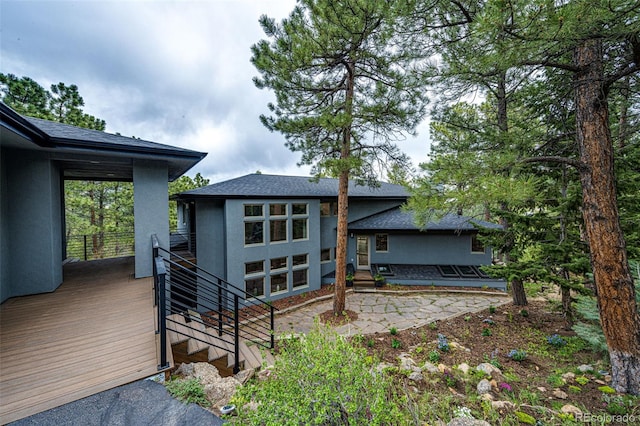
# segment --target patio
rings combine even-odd
[[[128,257],[67,264],[64,268],[64,282],[54,293],[11,298],[0,306],[0,423],[6,423],[128,383],[158,374],[157,347],[155,329],[152,278],[133,279],[134,257]]]

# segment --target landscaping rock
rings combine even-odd
[[[456,367],[466,375],[466,373],[467,375],[470,369],[470,366],[466,363],[462,363]]]
[[[438,373],[439,371],[438,367],[433,364],[429,362],[425,362],[425,363],[422,368],[422,371],[426,371],[431,374]]]
[[[449,370],[449,369],[445,364],[440,363],[437,367],[439,371],[439,372],[444,373],[444,372]]]
[[[572,414],[574,417],[574,419],[581,418],[583,413],[582,412],[579,408],[570,404],[567,404],[562,407],[561,407],[560,411],[565,414]]]
[[[191,365],[183,363],[176,372],[180,372],[187,379],[195,377],[199,380],[203,387],[207,397],[214,407],[221,407],[227,404],[235,392],[237,387],[241,386],[241,382],[234,377],[221,377],[216,367],[207,363],[191,363]]]
[[[466,352],[470,352],[471,350],[456,342],[450,342],[449,344],[452,349],[465,351]]]
[[[376,367],[376,372],[380,374],[385,370],[389,368],[393,368],[394,367],[392,364],[385,362],[380,362]]]
[[[498,376],[498,377],[502,375],[502,373],[500,369],[489,363],[480,363],[476,368],[476,370],[482,372],[487,375],[494,377],[494,376]]]
[[[480,396],[480,399],[484,401],[493,401],[494,399],[493,395],[491,393],[487,393]]]
[[[263,381],[268,379],[273,373],[273,366],[268,366],[267,368],[260,370],[258,374],[257,375],[258,380]]]
[[[413,372],[408,376],[409,380],[416,381],[422,381],[424,380],[424,376],[419,372]]]
[[[585,364],[578,366],[577,368],[580,372],[584,373],[588,372],[592,372],[594,370],[593,366]]]
[[[491,392],[492,386],[489,380],[485,379],[483,379],[478,383],[477,387],[477,391],[479,395],[481,395],[486,394]]]
[[[408,353],[402,353],[398,356],[400,364],[400,367],[399,367],[401,371],[412,371],[416,368],[416,364],[415,362]]]
[[[515,404],[509,401],[505,401],[499,400],[501,401],[491,401],[491,405],[493,409],[498,410],[511,410],[515,409]]]
[[[487,421],[463,417],[458,417],[451,420],[446,426],[492,426]]]
[[[234,378],[240,382],[243,385],[250,379],[255,375],[255,369],[251,368],[249,368],[241,371],[234,375]]]
[[[553,396],[559,399],[563,399],[563,400],[568,398],[568,394],[565,392],[559,389],[555,389],[553,392]]]
[[[575,374],[571,372],[567,372],[562,375],[562,378],[566,381],[564,382],[569,382],[574,380],[575,378]]]

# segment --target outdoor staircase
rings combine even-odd
[[[215,366],[223,377],[230,376],[244,369],[258,369],[274,363],[272,352],[274,345],[274,306],[254,298],[241,289],[198,267],[196,263],[174,252],[161,249],[156,240],[152,239],[154,250],[154,276],[158,309],[158,335],[164,336],[175,363],[207,362]],[[166,363],[166,357],[160,356]]]
[[[215,366],[223,377],[233,375],[233,369],[235,362],[233,347],[233,336],[224,333],[220,337],[216,328],[207,326],[198,312],[190,311],[185,314],[172,314],[167,317],[167,331],[175,363],[206,362]],[[274,358],[271,352],[257,345],[248,343],[243,338],[239,342],[239,363],[241,370],[251,368],[258,370],[274,363]]]
[[[371,271],[365,270],[357,270],[354,275],[354,288],[358,287],[375,288],[375,282],[373,277],[370,272]]]

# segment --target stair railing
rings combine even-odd
[[[234,372],[239,371],[239,342],[241,332],[242,337],[253,341],[257,344],[269,349],[274,349],[274,328],[275,308],[270,304],[254,298],[251,294],[206,271],[187,259],[160,247],[157,237],[152,235],[154,279],[158,309],[158,333],[160,333],[161,347],[160,362],[162,366],[166,366],[166,353],[163,358],[162,350],[166,351],[166,324],[173,321],[166,317],[172,314],[183,314],[193,308],[184,303],[185,298],[191,297],[195,300],[200,319],[192,318],[190,319],[205,326],[216,325],[218,337],[228,336],[233,339],[233,350],[235,358]],[[195,338],[180,331],[175,327],[171,327],[172,331],[190,338]],[[218,348],[229,351],[226,346],[212,344]],[[211,345],[211,341],[195,339]],[[240,308],[241,298],[245,306]],[[199,333],[210,335],[199,329]],[[187,328],[197,329],[187,325]],[[175,297],[178,292],[180,297]]]

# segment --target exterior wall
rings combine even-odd
[[[0,210],[2,226],[2,281],[0,285],[0,302],[10,297],[54,291],[62,282],[62,200],[60,170],[49,158],[48,154],[30,151],[2,149],[2,206]]]
[[[321,263],[321,275],[323,276],[335,270],[335,250],[337,242],[337,216],[326,216],[320,218],[321,236],[321,249],[332,248],[332,261]],[[399,206],[401,203],[396,201],[374,200],[349,200],[349,206],[348,221],[351,222],[391,208]],[[355,267],[355,259],[356,247],[355,238],[349,238],[347,249],[347,263],[353,263]]]
[[[485,253],[471,253],[471,234],[465,234],[457,235],[452,233],[445,234],[422,233],[418,235],[388,234],[388,252],[375,252],[375,234],[370,235],[370,263],[377,263],[415,264],[428,265],[491,265],[491,251],[485,247]]]
[[[165,249],[169,250],[169,225],[168,202],[168,169],[166,163],[158,162],[135,161],[133,168],[134,198],[135,257],[135,278],[147,277],[153,275],[152,264],[151,234],[156,234],[160,244]]]
[[[245,263],[264,260],[265,280],[264,299],[275,300],[284,297],[320,288],[320,243],[321,239],[320,230],[320,222],[319,201],[312,199],[281,200],[275,199],[255,200],[227,200],[225,204],[226,230],[226,278],[230,283],[244,288],[245,276]],[[264,244],[245,246],[244,241],[244,204],[263,204],[264,222]],[[287,204],[287,242],[277,242],[273,243],[269,241],[269,204]],[[307,239],[292,241],[291,204],[304,203],[308,204]],[[287,257],[287,289],[275,293],[271,292],[269,267],[270,259]],[[292,255],[308,254],[308,286],[300,287],[294,290],[292,286]],[[198,227],[206,225],[198,218]]]
[[[197,259],[198,266],[215,275],[228,281],[226,270],[226,240],[225,229],[226,221],[223,201],[204,201],[198,200],[195,205],[196,211],[196,217]],[[234,285],[239,286],[242,282],[234,282],[230,281]]]

